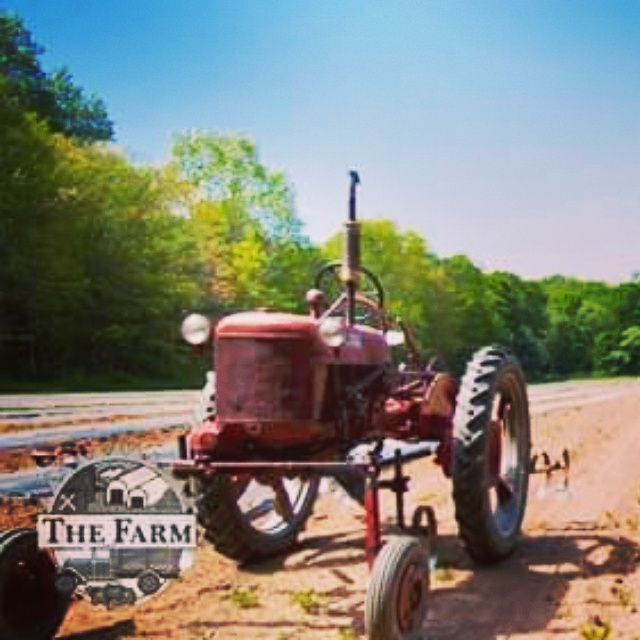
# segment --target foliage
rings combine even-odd
[[[0,72],[3,100],[10,100],[21,113],[32,113],[47,124],[51,131],[61,133],[79,142],[92,142],[111,139],[113,135],[113,126],[107,115],[103,101],[94,96],[86,96],[80,87],[75,85],[68,69],[62,69],[50,74],[44,72],[37,59],[45,50],[36,44],[20,18],[5,11],[0,11]]]
[[[12,102],[5,102],[7,118],[0,122],[0,143],[6,151],[0,158],[0,256],[5,267],[0,273],[0,354],[6,374],[45,378],[88,374],[98,376],[121,374],[164,377],[184,366],[185,353],[177,343],[176,329],[181,311],[200,307],[216,317],[234,310],[262,306],[304,313],[304,294],[322,261],[340,256],[342,239],[338,233],[320,249],[307,240],[280,177],[271,184],[271,172],[260,164],[254,147],[218,134],[203,134],[203,147],[212,155],[218,141],[228,163],[217,182],[213,166],[192,175],[181,168],[199,164],[185,154],[200,150],[194,137],[169,166],[159,170],[132,167],[120,154],[93,146],[79,146],[60,135],[55,135],[33,114],[21,112]],[[501,343],[515,350],[531,380],[588,373],[633,375],[640,372],[640,283],[630,282],[617,287],[557,277],[540,282],[525,281],[510,273],[484,273],[463,255],[439,260],[416,232],[401,232],[390,220],[365,220],[362,231],[364,265],[380,276],[387,293],[390,313],[406,320],[431,355],[440,354],[446,365],[460,370],[471,352],[488,343]],[[251,148],[248,192],[233,176],[233,167],[242,167]],[[202,191],[203,176],[217,187]],[[273,204],[256,208],[257,202]]]
[[[208,292],[213,310],[266,306],[287,310],[301,310],[305,291],[320,260],[319,252],[301,233],[302,223],[295,213],[291,188],[281,172],[269,169],[260,162],[255,144],[246,137],[203,132],[179,135],[174,149],[173,172],[183,184],[183,207],[187,210],[188,225],[197,241],[208,269]]]
[[[184,230],[182,221],[171,213],[154,171],[134,168],[118,155],[96,147],[79,147],[63,137],[50,135],[41,123],[27,116],[12,129],[0,128],[0,144],[7,141],[12,156],[0,168],[0,181],[5,193],[0,221],[0,251],[5,267],[0,275],[2,295],[0,309],[0,351],[7,370],[32,377],[51,377],[79,371],[94,373],[116,372],[165,374],[173,356],[176,319],[182,309],[191,306],[199,296],[198,257],[194,240]]]
[[[265,235],[271,240],[299,240],[302,223],[294,213],[292,189],[281,171],[271,170],[261,163],[254,142],[245,136],[221,135],[211,132],[192,132],[178,135],[173,150],[174,160],[179,167],[184,179],[196,187],[201,200],[219,203],[227,203],[234,214],[242,213],[260,224]]]
[[[304,294],[321,264],[341,256],[342,234],[336,234],[320,248],[309,242],[295,209],[293,189],[283,172],[264,165],[251,138],[204,131],[177,135],[171,161],[161,169],[134,166],[118,153],[94,142],[108,140],[113,130],[102,101],[84,94],[67,70],[45,73],[38,59],[42,51],[18,17],[0,12],[0,265],[0,378],[12,379],[12,387],[52,380],[93,378],[98,380],[175,379],[197,367],[178,342],[177,329],[182,311],[199,309],[217,317],[235,310],[263,307],[306,313]],[[364,265],[380,277],[387,294],[389,313],[406,321],[430,356],[439,355],[444,365],[459,371],[474,350],[493,342],[513,349],[531,380],[582,375],[640,375],[640,282],[637,278],[616,286],[556,276],[533,283],[506,272],[485,273],[463,255],[440,258],[431,251],[427,241],[414,231],[402,231],[389,219],[368,220],[362,223],[362,256]]]
[[[548,362],[548,353],[544,344],[544,337],[548,329],[547,296],[539,283],[524,281],[513,274],[497,272],[489,275],[489,287],[493,289],[497,302],[496,310],[501,319],[502,329],[499,341],[516,353],[524,368],[533,379],[540,379]]]
[[[542,282],[548,296],[547,309],[550,325],[545,338],[545,344],[549,354],[549,372],[553,375],[566,377],[578,373],[605,375],[634,374],[640,373],[636,336],[633,328],[640,312],[640,282],[623,283],[615,287],[603,283],[585,282],[557,276]]]
[[[547,358],[543,340],[548,324],[545,293],[538,283],[523,281],[513,274],[501,273],[485,274],[465,256],[456,256],[441,260],[429,251],[425,240],[413,231],[401,232],[390,220],[365,220],[362,227],[363,244],[362,255],[363,264],[380,277],[388,296],[388,310],[413,328],[421,343],[427,346],[431,355],[437,354],[445,364],[459,371],[474,351],[487,344],[500,343],[514,349],[532,377],[542,377]],[[324,251],[328,258],[339,257],[342,244],[342,234],[336,234],[325,244]]]

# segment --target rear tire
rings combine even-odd
[[[453,495],[459,531],[472,558],[479,563],[492,563],[508,556],[515,548],[519,539],[527,500],[530,446],[530,423],[525,379],[517,360],[505,350],[495,347],[488,347],[477,352],[469,363],[460,387],[454,419]]]
[[[256,562],[271,556],[285,553],[294,546],[301,531],[312,512],[319,486],[320,477],[281,479],[280,491],[286,491],[288,504],[283,505],[277,491],[247,477],[241,477],[219,474],[203,482],[197,504],[198,523],[203,527],[205,538],[213,544],[218,552],[241,563]],[[264,496],[259,504],[251,503],[252,495],[271,491],[271,496]]]
[[[428,548],[419,538],[410,536],[398,536],[390,539],[377,556],[373,566],[365,601],[365,628],[369,640],[417,640],[424,637],[422,629],[428,611],[429,597],[429,579],[430,573]]]
[[[70,598],[58,590],[55,583],[57,568],[53,560],[46,551],[38,548],[36,531],[31,529],[17,529],[0,534],[0,639],[5,640],[50,640],[55,634],[64,619],[70,603]]]

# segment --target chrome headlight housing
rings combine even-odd
[[[206,317],[200,314],[190,314],[183,320],[181,327],[181,333],[185,341],[192,346],[198,346],[204,344],[210,339],[212,331],[212,325],[210,320]]]
[[[388,346],[391,347],[399,346],[405,343],[405,337],[404,332],[397,330],[390,329],[386,331],[385,336],[385,340]]]
[[[335,348],[342,346],[345,343],[347,334],[347,327],[344,317],[327,317],[321,321],[318,330],[320,336],[325,344],[330,347]]]

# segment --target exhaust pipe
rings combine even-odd
[[[347,317],[349,326],[355,324],[355,294],[361,271],[360,244],[360,227],[356,217],[356,189],[360,181],[358,173],[352,170],[349,174],[350,178],[349,203],[348,219],[345,225],[341,278],[345,286],[347,297]]]

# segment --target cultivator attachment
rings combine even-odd
[[[564,448],[562,452],[561,457],[553,462],[547,451],[543,451],[535,454],[531,457],[530,466],[530,474],[545,474],[544,486],[545,492],[552,485],[554,477],[559,473],[562,474],[561,486],[554,489],[557,491],[569,491],[570,467],[570,455],[568,449]]]

